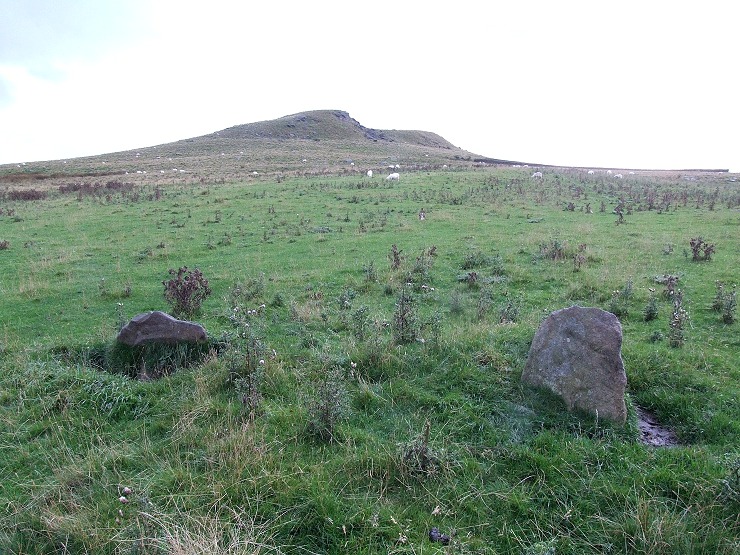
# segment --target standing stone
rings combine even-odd
[[[134,316],[131,320],[119,333],[117,337],[118,342],[134,347],[146,343],[168,343],[191,342],[201,342],[207,339],[206,331],[200,324],[176,319],[169,315],[160,311],[153,311]]]
[[[622,330],[617,316],[600,309],[574,306],[554,312],[543,321],[534,337],[522,377],[522,381],[533,386],[546,387],[563,399],[570,410],[577,408],[618,423],[625,423],[627,412],[624,398],[627,379],[621,354]]]

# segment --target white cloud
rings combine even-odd
[[[458,146],[485,156],[557,164],[657,167],[740,167],[730,136],[740,123],[727,74],[734,63],[731,20],[723,4],[643,3],[484,3],[461,1],[440,6],[416,2],[377,2],[360,6],[339,2],[274,2],[234,4],[215,0],[208,2],[111,2],[111,8],[92,8],[79,35],[57,52],[54,45],[63,29],[47,20],[75,21],[85,2],[68,12],[65,4],[55,4],[52,13],[37,12],[39,29],[52,29],[44,49],[22,40],[18,47],[29,51],[0,56],[0,162],[63,157],[140,147],[203,134],[233,125],[278,117],[305,110],[331,108],[347,110],[365,126],[435,131]],[[100,30],[111,31],[118,38],[105,38]]]

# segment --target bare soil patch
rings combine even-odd
[[[638,418],[638,424],[640,431],[640,438],[643,444],[658,447],[669,447],[679,445],[678,439],[674,431],[668,427],[660,423],[654,414],[640,407],[636,407]]]

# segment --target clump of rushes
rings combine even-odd
[[[422,435],[417,440],[407,447],[403,454],[402,461],[403,467],[406,472],[410,474],[416,474],[427,475],[435,473],[439,468],[440,461],[438,456],[434,453],[430,447],[430,423],[428,419],[425,423]]]

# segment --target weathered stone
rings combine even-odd
[[[616,316],[600,309],[574,306],[554,312],[543,321],[534,337],[522,377],[523,382],[540,387],[546,387],[563,399],[570,410],[577,408],[619,423],[625,423],[627,413],[624,397],[627,380],[621,353],[622,335],[621,326]]]
[[[130,346],[138,346],[145,343],[155,343],[203,342],[208,338],[205,329],[199,324],[192,322],[180,320],[160,311],[154,311],[136,315],[118,334],[117,341]]]

